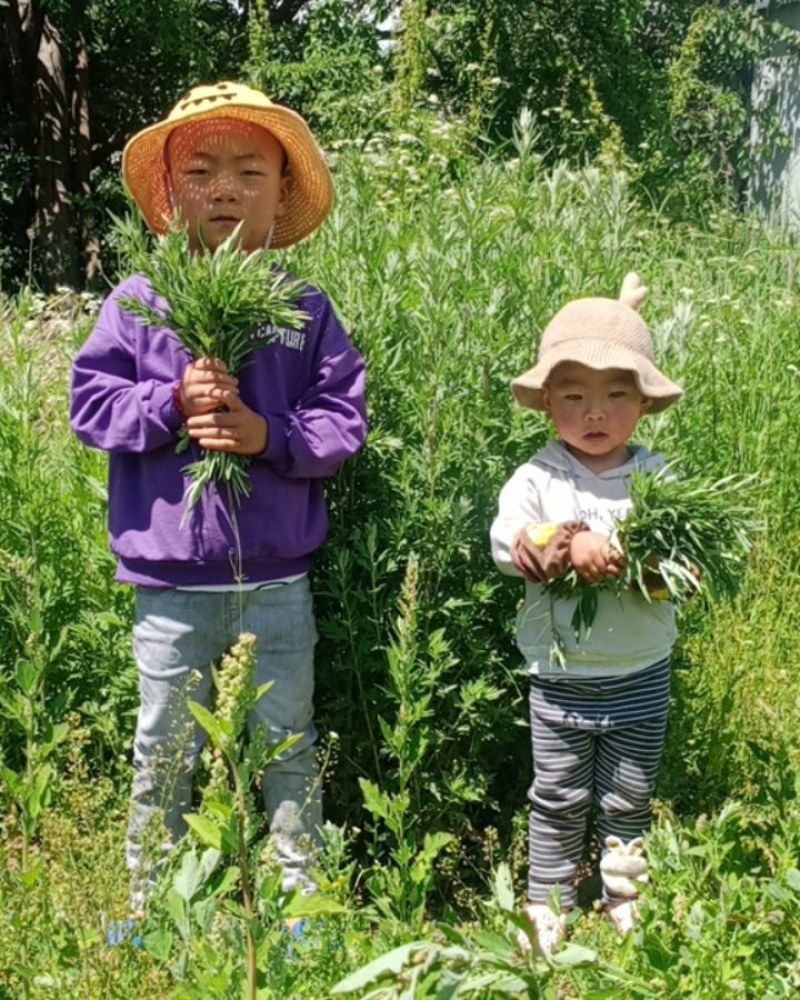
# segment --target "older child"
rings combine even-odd
[[[142,858],[143,832],[154,813],[161,812],[172,842],[184,832],[182,816],[190,809],[191,780],[202,738],[186,709],[186,680],[197,670],[201,678],[191,697],[202,702],[210,698],[210,667],[244,630],[258,636],[256,683],[274,682],[254,712],[250,724],[263,724],[273,742],[298,733],[301,739],[270,765],[262,783],[264,802],[286,887],[311,888],[306,864],[322,818],[313,721],[313,649],[317,639],[308,576],[314,554],[326,536],[327,520],[322,482],[362,446],[366,433],[363,363],[322,292],[308,286],[298,305],[309,317],[302,330],[279,330],[277,339],[253,351],[237,380],[214,358],[192,359],[171,330],[147,326],[119,305],[125,295],[152,305],[156,298],[146,279],[136,275],[123,281],[106,299],[95,328],[73,362],[70,425],[86,444],[109,452],[109,528],[111,548],[118,558],[117,580],[137,588],[133,640],[140,690],[127,860],[132,873],[134,907],[140,909],[150,877]],[[241,224],[239,242],[244,251],[292,245],[319,226],[331,207],[332,183],[327,166],[303,118],[236,82],[195,88],[161,121],[134,136],[123,151],[122,176],[152,231],[163,232],[178,211],[193,251],[213,250]],[[251,493],[231,517],[223,493],[207,489],[183,526],[186,456],[174,452],[182,424],[199,447],[250,456]]]
[[[564,913],[576,904],[575,882],[591,807],[597,809],[597,831],[603,845],[633,843],[649,826],[649,806],[664,742],[669,692],[669,657],[676,635],[673,606],[668,602],[648,602],[641,593],[614,594],[600,590],[596,618],[589,634],[574,635],[571,620],[576,601],[554,597],[543,585],[573,567],[586,581],[598,582],[621,573],[620,559],[611,542],[614,523],[629,511],[628,484],[632,471],[662,468],[664,459],[629,441],[642,415],[662,410],[681,397],[682,390],[656,370],[649,330],[635,310],[645,293],[634,274],[623,283],[623,300],[588,298],[571,302],[554,317],[543,333],[536,365],[511,383],[519,404],[547,412],[559,436],[513,474],[500,495],[499,512],[491,528],[492,554],[502,573],[525,578],[525,599],[517,618],[516,640],[531,675],[530,711],[535,779],[530,790],[528,903],[526,908],[540,951],[549,955],[564,931]],[[605,908],[622,932],[632,927],[634,887],[611,877],[604,879]],[[564,644],[564,663],[550,658],[555,631]],[[647,877],[640,859],[637,877]],[[556,897],[562,913],[551,908]]]

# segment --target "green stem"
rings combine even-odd
[[[247,953],[247,1000],[257,1000],[257,959],[256,944],[253,933],[254,912],[253,903],[253,892],[248,863],[246,829],[247,810],[245,794],[235,764],[229,759],[234,786],[237,812],[237,862],[241,878],[243,907],[245,915],[245,930]]]

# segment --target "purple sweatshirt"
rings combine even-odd
[[[84,443],[109,452],[109,531],[111,548],[118,559],[117,580],[140,585],[160,587],[233,584],[237,553],[235,528],[223,496],[210,486],[181,527],[187,481],[180,470],[201,455],[195,443],[183,454],[175,454],[181,420],[173,401],[173,388],[192,358],[170,329],[150,327],[118,306],[118,298],[127,295],[157,306],[159,301],[144,276],[136,275],[120,283],[104,302],[95,328],[75,358],[72,371],[70,421],[73,430]],[[269,441],[266,450],[249,463],[252,491],[236,510],[243,573],[248,582],[263,582],[306,572],[328,529],[322,482],[362,446],[366,436],[363,359],[345,335],[326,296],[310,287],[297,304],[310,318],[300,330],[280,329],[276,341],[254,350],[238,376],[241,399],[269,421]]]

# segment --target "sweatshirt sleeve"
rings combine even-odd
[[[492,557],[499,570],[503,573],[511,576],[522,577],[522,573],[512,559],[511,548],[514,537],[520,529],[528,525],[543,523],[542,506],[532,475],[532,465],[528,463],[517,469],[500,493],[498,513],[492,524],[490,532]]]
[[[507,575],[518,576],[544,583],[566,572],[570,566],[570,547],[572,539],[577,532],[589,530],[589,525],[583,521],[552,522],[544,519],[540,495],[534,480],[533,467],[530,463],[517,470],[501,492],[498,512],[491,529],[492,554],[497,567]],[[523,528],[527,530],[526,568],[520,564],[520,554],[515,549],[514,540]]]
[[[319,292],[320,306],[313,319],[317,343],[311,380],[290,411],[264,414],[269,424],[269,439],[267,447],[260,458],[271,463],[279,474],[288,478],[322,478],[332,476],[344,461],[359,451],[367,436],[367,422],[364,395],[365,370],[364,361],[343,330],[329,301]]]
[[[144,453],[174,442],[181,420],[174,404],[172,390],[179,373],[170,368],[172,351],[163,352],[161,370],[147,372],[140,378],[139,340],[153,334],[148,327],[146,332],[138,319],[121,308],[118,301],[121,296],[136,294],[137,287],[129,279],[111,293],[102,307],[96,325],[74,360],[71,373],[70,424],[76,435],[87,445],[110,452]]]

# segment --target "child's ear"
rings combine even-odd
[[[291,174],[285,172],[281,175],[278,198],[275,213],[275,217],[282,217],[287,211],[289,198],[293,184],[293,179]]]
[[[544,409],[549,415],[550,411],[550,396],[549,387],[546,382],[541,388],[541,395]]]
[[[646,397],[642,397],[641,404],[641,414],[643,415],[648,412],[651,407],[653,403],[653,399]]]

